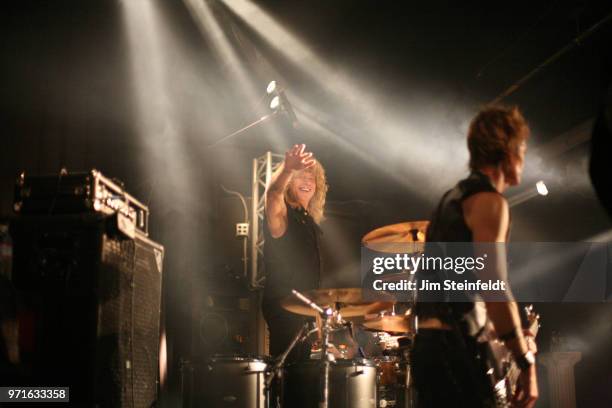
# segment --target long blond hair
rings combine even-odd
[[[298,207],[301,205],[293,194],[291,187],[293,180],[297,174],[304,172],[312,173],[315,177],[315,192],[309,203],[307,210],[315,222],[318,224],[324,219],[324,209],[328,187],[326,179],[325,171],[321,163],[316,160],[314,166],[304,170],[294,172],[290,181],[284,193],[284,197],[288,204],[294,207]],[[275,172],[273,179],[284,170],[284,164],[283,162]]]

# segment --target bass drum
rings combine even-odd
[[[198,371],[196,389],[195,407],[210,407],[221,408],[225,407],[238,408],[266,408],[265,381],[265,372],[269,363],[263,358],[246,356],[224,355],[215,355],[206,362]]]
[[[365,359],[355,359],[351,360],[339,360],[330,363],[329,400],[329,407],[372,408],[376,407],[376,366],[372,361]],[[283,394],[283,407],[300,408],[310,408],[319,406],[320,387],[323,381],[322,366],[319,360],[311,360],[303,362],[294,363],[287,366],[284,371],[282,394]]]

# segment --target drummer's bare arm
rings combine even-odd
[[[496,193],[483,192],[475,195],[465,200],[463,208],[466,222],[472,233],[474,242],[493,242],[502,243],[506,242],[506,236],[509,223],[509,211],[507,202],[502,196]],[[527,345],[520,329],[521,323],[517,305],[512,296],[512,292],[508,288],[506,292],[508,301],[486,302],[488,314],[495,327],[495,331],[500,334],[506,334],[516,330],[517,336],[506,343],[507,347],[518,356],[527,352]],[[507,282],[506,254],[504,245],[496,245],[492,248],[487,248],[487,260],[485,269],[478,274],[485,279],[499,279]],[[485,254],[475,253],[475,256],[481,256]],[[478,252],[478,245],[475,250]]]
[[[282,165],[282,169],[274,178],[271,182],[266,192],[265,209],[267,223],[271,234],[273,238],[278,238],[284,235],[287,227],[287,210],[284,198],[284,194],[291,180],[294,171],[302,170],[314,166],[314,161],[310,152],[305,152],[305,144],[295,145],[285,154],[285,159]]]

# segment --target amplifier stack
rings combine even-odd
[[[88,173],[32,177],[21,174],[16,184],[15,207],[17,215],[10,226],[13,243],[13,284],[22,300],[19,315],[21,327],[21,362],[24,369],[22,381],[28,385],[70,387],[70,404],[76,406],[121,407],[150,407],[156,402],[158,389],[158,366],[163,247],[148,238],[148,208],[125,192],[120,184],[93,170]]]

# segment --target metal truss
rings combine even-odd
[[[271,181],[273,172],[278,168],[284,159],[284,155],[279,154],[268,151],[264,155],[253,159],[252,178],[251,229],[250,245],[251,255],[251,265],[250,284],[253,289],[261,288],[264,278],[260,273],[258,266],[258,257],[263,254],[264,241],[263,228],[265,197],[265,190]]]
[[[259,255],[263,256],[264,241],[263,227],[265,208],[265,191],[271,180],[273,172],[278,168],[284,159],[283,155],[268,152],[263,155],[253,159],[252,168],[252,189],[250,237],[250,258],[251,264],[249,280],[250,289],[252,290],[251,301],[253,305],[251,309],[253,313],[250,322],[250,338],[251,350],[259,355],[269,355],[269,332],[260,308],[262,292],[265,278],[259,269]]]

